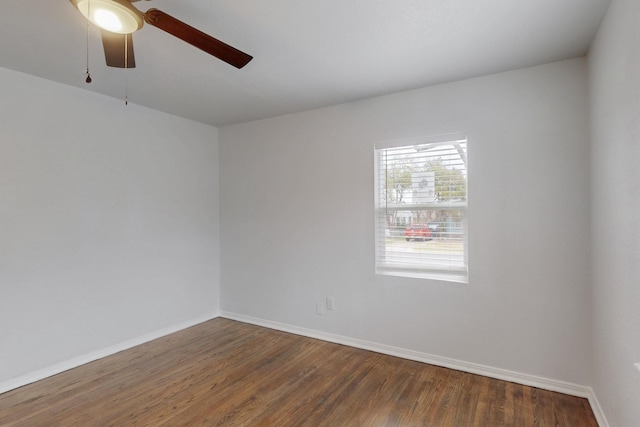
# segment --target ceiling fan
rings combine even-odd
[[[73,5],[92,23],[101,29],[106,61],[108,66],[122,68],[135,68],[132,38],[132,33],[142,28],[144,23],[154,26],[182,40],[239,69],[245,66],[253,57],[155,8],[142,12],[131,4],[140,0],[69,0]]]

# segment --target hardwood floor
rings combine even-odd
[[[224,319],[216,319],[4,394],[0,395],[0,426],[332,426],[598,426],[587,400],[321,341]]]

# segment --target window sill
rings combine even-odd
[[[399,269],[387,268],[376,268],[376,274],[382,275],[402,277],[450,282],[468,284],[468,274],[465,272],[443,272],[421,271]]]

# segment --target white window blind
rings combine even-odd
[[[467,282],[467,135],[450,135],[445,137],[428,138],[380,144],[375,145],[376,273]]]

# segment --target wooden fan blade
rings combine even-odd
[[[144,15],[145,22],[158,28],[230,64],[237,68],[243,68],[253,57],[221,41],[216,39],[189,25],[157,9],[151,8]]]
[[[127,45],[127,64],[126,68],[135,68],[135,60],[133,48],[132,34],[118,34],[103,30],[101,30],[102,35],[102,39],[107,66],[121,68],[125,68],[125,36],[127,39],[126,47]]]

